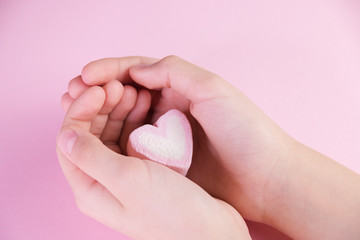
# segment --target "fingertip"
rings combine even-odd
[[[93,86],[88,89],[76,99],[69,109],[70,113],[75,114],[75,116],[78,111],[81,112],[89,112],[93,113],[90,115],[96,115],[102,107],[105,100],[105,94],[104,89],[98,86]]]
[[[104,103],[105,99],[105,93],[103,89],[99,86],[95,86],[88,89],[76,99],[73,102],[70,106],[66,114],[63,124],[63,126],[76,126],[89,131],[92,122],[97,115],[101,109]]]
[[[159,83],[158,85],[158,80],[153,78],[154,72],[153,74],[152,67],[155,64],[139,64],[141,65],[136,65],[129,68],[129,74],[132,79],[138,84],[152,90],[158,89],[162,87]]]
[[[101,113],[110,113],[113,109],[119,102],[122,96],[124,91],[124,87],[123,86],[119,81],[115,80],[112,80],[108,82],[103,88],[105,92],[106,96],[105,102],[102,111],[101,109]]]
[[[92,61],[84,66],[81,72],[81,76],[85,84],[90,85],[90,86],[95,85],[100,85],[105,84],[109,81],[111,80],[108,78],[114,74],[108,70],[114,68],[113,63],[107,58],[102,58],[104,59],[100,59],[93,61]],[[115,78],[110,78],[113,79]]]
[[[93,95],[104,101],[106,97],[106,94],[103,88],[99,86],[94,86],[90,87],[89,95],[91,93]]]
[[[117,80],[112,80],[108,82],[104,87],[105,92],[107,97],[112,97],[114,102],[119,102],[123,94],[124,90],[124,86]]]
[[[134,104],[132,105],[131,109],[135,104],[137,96],[137,92],[135,88],[129,85],[125,85],[124,88],[124,92],[123,96],[124,100],[125,98],[126,97],[126,100],[131,102],[132,103]],[[125,93],[127,95],[125,96]]]
[[[134,65],[142,63],[152,63],[158,61],[157,59],[139,56],[128,56],[130,57],[110,58],[105,58],[93,61],[89,63],[83,67],[81,75],[85,83],[89,85],[99,85],[104,84],[113,79],[119,80],[123,84],[133,82],[129,75],[129,68]]]
[[[148,90],[140,89],[137,95],[136,101],[133,106],[133,107],[127,117],[123,128],[122,135],[120,141],[120,146],[124,153],[127,153],[127,149],[130,145],[127,145],[129,141],[129,136],[133,130],[134,131],[137,128],[144,124],[145,120],[151,104],[151,96]]]
[[[133,108],[136,102],[137,94],[136,90],[134,87],[127,85],[126,84],[123,88],[123,93],[121,98],[117,105],[114,108],[110,114],[110,118],[117,121],[121,121],[121,122],[125,120],[128,114]]]
[[[124,111],[128,113],[129,112],[133,109],[136,103],[138,95],[137,90],[133,87],[129,85],[125,85],[124,88],[124,93],[120,101],[125,102],[122,104],[123,106]]]
[[[149,91],[145,89],[141,89],[138,93],[135,105],[132,111],[129,116],[129,120],[132,121],[136,120],[136,122],[140,122],[144,121],[148,111],[149,111],[151,104],[151,95]]]
[[[85,90],[89,88],[89,86],[83,82],[83,81],[80,75],[70,81],[68,85],[68,91],[70,95],[73,99],[75,99],[81,95]]]
[[[143,70],[149,69],[153,64],[140,64],[132,66],[129,68],[129,72],[135,73],[136,74],[142,71]]]
[[[74,100],[67,91],[66,93],[63,94],[61,98],[61,105],[62,109],[66,112],[67,111]]]
[[[104,59],[99,59],[91,62],[85,65],[82,70],[81,75],[82,77],[84,82],[89,85],[100,85],[105,84],[111,80],[113,79],[117,79],[116,77],[116,73],[117,67],[116,63],[118,63],[112,58],[102,58]]]
[[[57,138],[57,145],[62,152],[64,154],[69,157],[69,160],[72,160],[71,155],[72,150],[75,143],[78,137],[78,136],[77,132],[73,129],[69,127],[68,128],[64,128],[59,131]]]
[[[151,95],[149,91],[150,90],[144,89],[140,89],[138,94],[140,98],[141,95],[141,98],[145,101],[151,101]]]
[[[81,72],[81,76],[84,82],[85,83],[89,85],[93,85],[91,84],[95,81],[93,81],[93,73],[94,75],[93,67],[92,67],[96,61],[93,61],[89,63],[84,66]]]
[[[124,152],[122,148],[118,144],[123,127],[125,119],[127,118],[129,113],[133,108],[136,102],[137,94],[136,90],[133,86],[125,85],[123,88],[123,93],[120,100],[109,114],[109,119],[102,133],[101,140],[108,143],[112,143],[115,148],[116,152]]]

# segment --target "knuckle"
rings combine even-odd
[[[87,171],[91,166],[92,158],[94,155],[94,150],[93,148],[89,148],[88,144],[84,144],[79,138],[79,142],[74,146],[72,160],[77,163],[78,166],[85,171]]]
[[[199,88],[201,88],[209,90],[216,91],[220,89],[224,80],[218,75],[211,72],[205,72],[203,78],[199,79],[197,82]]]
[[[223,81],[224,81],[222,77],[214,73],[211,73],[208,78],[208,81],[212,83],[213,84],[218,84],[222,82]]]
[[[140,191],[144,186],[148,185],[143,183],[150,183],[151,181],[151,168],[150,170],[147,164],[148,161],[141,160],[137,158],[133,158],[125,164],[123,164],[121,171],[121,172],[118,177],[113,180],[117,183],[115,185],[122,186],[124,190],[125,188],[129,190],[132,189],[137,189]],[[140,182],[139,179],[143,179]],[[126,183],[125,185],[123,184]]]
[[[163,60],[165,64],[170,65],[174,65],[180,61],[182,60],[179,56],[175,55],[170,55],[166,56]]]
[[[91,62],[87,64],[82,68],[81,73],[81,75],[83,79],[87,79],[88,77],[89,76],[90,76],[89,72],[90,66],[91,66],[93,62]]]
[[[210,91],[213,91],[218,96],[227,96],[231,92],[229,86],[225,80],[219,76],[215,74],[208,79],[207,84],[203,87],[206,88]]]
[[[70,94],[72,94],[72,93],[74,89],[76,84],[79,82],[78,77],[75,78],[69,81],[67,88]]]

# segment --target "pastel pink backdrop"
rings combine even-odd
[[[128,239],[120,234],[92,220],[78,211],[71,192],[58,164],[55,152],[55,137],[63,117],[59,102],[69,80],[80,73],[82,66],[91,61],[99,58],[132,55],[143,55],[161,58],[170,54],[176,54],[184,58],[219,74],[243,91],[282,127],[297,139],[333,158],[359,173],[360,169],[360,93],[360,8],[357,1],[343,0],[290,1],[282,0],[268,1],[264,0],[204,1],[183,0],[179,1],[108,1],[65,1],[43,0],[35,1],[1,0],[0,5],[0,72],[1,82],[0,105],[0,239],[5,240],[36,239],[109,239]],[[250,231],[254,239],[289,239],[269,227],[249,222]]]

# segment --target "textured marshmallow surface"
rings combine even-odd
[[[150,160],[160,163],[186,176],[186,174],[191,164],[193,145],[191,127],[189,121],[183,113],[175,109],[172,109],[159,118],[154,125],[145,125],[138,128],[131,133],[129,137],[130,150],[136,152],[133,155],[139,154]]]

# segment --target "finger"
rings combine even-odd
[[[88,64],[83,68],[81,76],[84,82],[89,85],[100,85],[105,84],[109,81],[115,79],[119,81],[124,84],[131,82],[131,78],[130,78],[128,70],[131,66],[139,64],[148,64],[153,63],[157,61],[157,59],[153,58],[137,56],[128,56],[130,57],[112,58],[106,58],[94,61]]]
[[[147,171],[143,161],[138,159],[125,156],[116,153],[108,148],[95,136],[87,131],[76,127],[66,128],[61,130],[58,137],[57,145],[62,154],[68,158],[73,163],[86,174],[94,179],[101,184],[113,194],[116,198],[120,199],[122,206],[126,202],[127,196],[135,189],[134,186],[143,184],[136,181],[139,171]],[[147,177],[145,172],[141,172],[141,176]]]
[[[218,203],[200,187],[181,175],[162,165],[157,163],[117,154],[109,149],[97,138],[88,132],[81,129],[73,129],[67,128],[60,132],[58,139],[58,146],[60,151],[66,155],[69,159],[84,172],[106,188],[113,196],[117,198],[123,207],[123,210],[115,220],[119,222],[119,230],[137,239],[144,238],[144,236],[139,236],[138,232],[141,227],[150,227],[152,229],[163,226],[170,221],[174,221],[168,225],[180,224],[178,220],[183,216],[190,216],[194,214],[195,209],[197,214],[201,214],[201,219],[207,219],[212,215],[207,214],[209,209],[213,209],[218,213]],[[160,214],[160,222],[158,219],[156,224],[152,224],[154,214]],[[164,207],[169,206],[170,203],[172,211],[170,216],[168,211],[164,211]],[[203,226],[202,221],[196,228]],[[174,232],[178,233],[178,229],[174,228]],[[71,147],[69,147],[69,142],[72,142]],[[153,239],[159,239],[158,236]]]
[[[194,104],[219,96],[226,96],[229,92],[230,85],[219,76],[182,59],[176,56],[168,56],[155,63],[148,65],[142,65],[131,67],[129,70],[130,75],[133,80],[139,84],[149,89],[171,88],[188,99]]]
[[[84,91],[90,87],[91,86],[86,85],[83,81],[81,77],[82,76],[77,76],[77,77],[71,80],[68,85],[68,91],[70,95],[73,99],[75,99],[81,95]]]
[[[66,112],[68,111],[68,109],[74,100],[69,94],[67,91],[65,94],[64,93],[61,99],[61,105],[62,109]]]
[[[119,146],[119,141],[124,122],[127,117],[129,113],[133,108],[136,102],[137,94],[136,90],[132,86],[126,85],[124,89],[123,95],[119,102],[114,108],[110,114],[100,138],[104,143],[107,146],[111,149],[119,153],[121,150]]]
[[[59,145],[61,145],[58,136],[57,141],[57,151],[59,160],[64,173],[70,184],[74,192],[76,200],[81,211],[94,217],[105,224],[111,227],[117,225],[106,220],[110,216],[117,217],[121,208],[121,203],[100,184],[90,176],[85,173],[69,160],[67,155],[62,151],[60,151]],[[90,129],[90,125],[94,118],[99,112],[105,100],[105,91],[100,87],[95,86],[88,89],[79,96],[70,106],[64,120],[61,133],[69,127],[80,129],[87,131]]]
[[[67,112],[63,123],[63,127],[72,126],[78,127],[83,129],[89,131],[92,122],[95,118],[101,109],[105,100],[105,92],[101,87],[95,86],[88,89],[83,93],[76,99],[74,101],[70,106]]]
[[[121,221],[120,216],[123,215],[123,206],[104,186],[85,173],[69,160],[57,147],[57,153],[60,164],[65,176],[71,187],[75,197],[77,205],[81,212],[96,219],[97,220],[110,227],[115,229],[119,229],[118,225]]]
[[[121,83],[116,80],[112,80],[107,83],[103,88],[106,96],[105,101],[99,113],[94,119],[91,125],[90,132],[95,135],[95,136],[100,137],[106,125],[106,123],[108,119],[108,115],[118,103],[123,93],[123,87]]]
[[[124,88],[122,84],[119,81],[115,80],[111,80],[103,86],[103,88],[106,94],[106,97],[105,102],[100,112],[102,114],[109,114],[113,109],[119,102],[123,94]]]
[[[126,119],[123,128],[120,139],[120,146],[122,150],[123,148],[124,154],[128,154],[125,151],[127,147],[127,143],[129,138],[130,133],[136,129],[137,128],[143,125],[147,116],[147,114],[150,108],[151,102],[151,96],[148,90],[141,89],[138,94],[138,95],[135,106],[134,107],[129,114]]]

